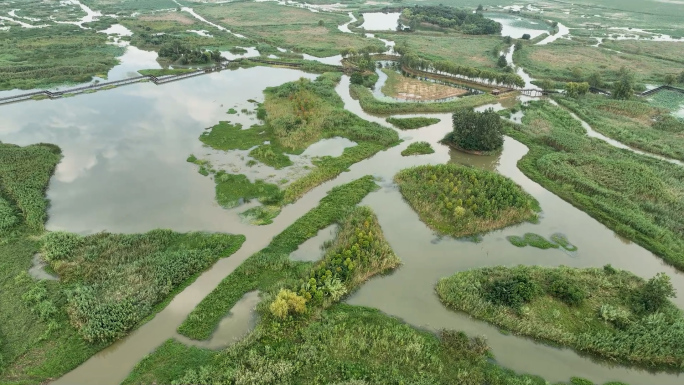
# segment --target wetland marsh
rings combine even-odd
[[[255,378],[326,384],[343,381],[512,384],[581,383],[579,377],[598,383],[679,385],[682,351],[676,345],[684,307],[682,263],[682,162],[678,98],[669,93],[647,100],[618,101],[599,95],[533,100],[517,93],[465,95],[461,89],[407,77],[384,66],[375,88],[353,83],[353,72],[320,74],[248,63],[235,68],[161,85],[139,83],[75,97],[0,105],[0,179],[0,263],[8,267],[0,282],[15,295],[0,300],[9,311],[0,315],[0,382],[65,384],[240,383]],[[349,66],[340,49],[411,48],[421,57],[500,72],[515,71],[530,89],[541,79],[566,80],[578,75],[569,67],[560,70],[538,64],[540,52],[592,50],[610,56],[605,47],[591,47],[569,40],[582,33],[576,17],[559,18],[567,5],[522,6],[516,15],[496,6],[484,13],[503,24],[502,36],[435,32],[434,25],[422,24],[413,32],[395,32],[399,13],[372,13],[349,3],[345,10],[271,2],[224,4],[148,0],[140,18],[107,3],[87,0],[88,7],[121,15],[134,34],[116,28],[122,63],[103,62],[111,78],[132,77],[138,70],[173,71],[153,52],[133,46],[146,24],[208,48],[219,32],[233,31],[212,48],[231,47],[230,58],[304,55],[304,59]],[[503,145],[481,156],[460,151],[442,143],[452,133],[455,109],[470,108],[503,116]],[[643,338],[645,347],[657,340],[639,330],[658,317],[660,349],[652,355],[616,343],[603,350],[591,344],[620,328],[615,338]],[[656,281],[670,301],[657,308],[634,308],[644,282],[663,273],[669,276],[674,297]],[[632,66],[640,54],[664,64],[674,58],[654,56],[653,47],[622,43],[620,49],[641,53],[618,54]],[[522,300],[491,296],[534,281],[533,294]],[[38,163],[36,182],[24,189],[14,173],[25,173]],[[395,99],[402,92],[429,98],[448,94],[448,99],[419,102]],[[593,338],[578,339],[581,317],[588,319]],[[655,80],[651,67],[637,71],[637,81]],[[516,50],[518,33],[539,33]],[[565,272],[571,281],[555,284],[556,271]],[[599,68],[608,83],[617,68]],[[32,151],[41,151],[39,159],[13,155]],[[359,28],[376,31],[382,39],[358,33]],[[618,182],[615,177],[641,178],[640,183]],[[496,68],[502,53],[511,69]],[[481,288],[464,293],[457,285]],[[134,290],[154,281],[150,290]]]

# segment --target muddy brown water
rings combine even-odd
[[[485,335],[499,363],[518,372],[540,375],[550,381],[566,381],[572,376],[583,376],[600,383],[610,380],[657,385],[681,384],[681,378],[670,374],[657,374],[594,362],[567,349],[556,349],[521,337],[503,335],[494,327],[443,307],[433,291],[438,279],[466,269],[497,265],[534,264],[548,266],[600,267],[608,263],[648,279],[660,271],[670,275],[679,293],[684,292],[684,276],[638,245],[625,241],[587,215],[525,177],[515,165],[527,151],[525,145],[507,137],[501,155],[484,157],[459,153],[437,143],[451,128],[449,114],[433,114],[443,120],[429,127],[399,133],[404,142],[367,160],[358,163],[332,181],[315,188],[296,203],[285,207],[270,226],[252,226],[242,223],[237,214],[242,209],[224,210],[214,202],[214,181],[197,173],[197,166],[184,161],[190,153],[203,151],[197,138],[204,128],[230,118],[224,112],[231,106],[245,107],[247,98],[262,100],[261,89],[308,75],[292,70],[265,68],[252,69],[222,72],[159,87],[149,84],[139,84],[85,96],[4,106],[0,115],[0,135],[3,141],[22,145],[45,141],[62,146],[65,156],[51,182],[48,196],[51,200],[49,228],[88,233],[106,230],[117,232],[139,232],[161,227],[179,231],[204,230],[246,234],[247,240],[238,253],[215,264],[150,321],[55,382],[59,384],[119,384],[139,360],[169,338],[180,338],[175,331],[195,306],[245,259],[268,244],[271,238],[317,204],[330,188],[369,174],[379,177],[382,188],[362,201],[375,211],[387,239],[404,264],[393,275],[370,280],[346,302],[374,307],[416,326],[435,330],[443,328],[463,330],[472,335]],[[528,223],[487,234],[479,244],[438,236],[424,225],[402,198],[392,178],[400,169],[417,165],[444,163],[448,161],[496,171],[516,181],[539,201],[543,210],[539,224]],[[251,310],[259,296],[250,292],[226,317],[210,340],[192,344],[219,349],[249,331],[254,321]],[[515,247],[504,240],[507,235],[520,235],[530,231],[546,236],[562,231],[579,249],[576,253]],[[348,94],[348,77],[344,77],[337,89],[349,110],[368,120],[388,126],[383,117],[367,115]],[[429,141],[437,151],[431,155],[403,157],[399,154],[411,141]],[[684,308],[684,295],[674,301]]]

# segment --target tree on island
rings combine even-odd
[[[531,39],[531,35],[529,34],[523,34],[522,37],[522,39],[526,40],[530,40]]]
[[[453,131],[446,135],[442,142],[467,151],[492,151],[500,149],[503,144],[502,122],[498,114],[491,109],[481,112],[475,112],[473,109],[460,109],[453,113]]]
[[[634,78],[632,74],[624,67],[622,67],[619,72],[619,77],[618,81],[614,82],[613,86],[612,93],[613,98],[618,99],[628,99],[632,97],[634,93]]]
[[[507,67],[508,63],[505,55],[500,55],[497,62],[498,67],[502,68]]]

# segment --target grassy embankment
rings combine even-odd
[[[381,69],[387,76],[387,80],[382,88],[382,93],[385,95],[402,99],[417,99],[429,101],[465,95],[468,91],[464,89],[411,78],[403,75],[395,71],[387,69]]]
[[[461,108],[468,108],[496,102],[498,98],[489,94],[483,94],[463,97],[452,101],[444,102],[427,102],[423,103],[417,102],[389,102],[381,101],[375,98],[370,90],[360,85],[350,84],[350,93],[353,98],[358,100],[363,110],[369,113],[391,115],[389,114],[409,113],[452,112],[456,109]]]
[[[448,164],[449,165],[421,166],[402,170],[394,178],[398,185],[403,196],[419,215],[422,221],[437,232],[458,237],[474,236],[526,221],[533,221],[537,219],[538,203],[511,180],[492,172]]]
[[[684,218],[680,214],[684,209],[684,169],[679,166],[615,148],[601,140],[589,138],[582,126],[563,109],[544,102],[532,102],[526,109],[521,125],[510,124],[506,133],[527,145],[530,150],[518,163],[518,167],[529,177],[563,199],[586,212],[622,236],[640,244],[680,270],[684,270]]]
[[[397,118],[391,117],[386,119],[387,122],[391,124],[400,129],[405,130],[417,129],[439,123],[441,120],[438,118],[414,117],[415,118]]]
[[[312,12],[306,9],[283,6],[272,3],[236,3],[215,5],[207,4],[195,7],[195,11],[209,20],[221,25],[229,26],[232,31],[241,33],[252,39],[275,46],[285,48],[319,57],[325,57],[339,54],[342,48],[353,48],[357,50],[369,46],[373,46],[377,52],[384,50],[384,44],[376,39],[365,38],[358,34],[350,34],[339,31],[337,26],[348,21],[348,16],[343,13],[321,12]]]
[[[147,316],[159,310],[180,290],[195,279],[196,275],[221,257],[229,255],[241,246],[244,236],[197,233],[180,234],[165,230],[156,230],[145,234],[125,235],[99,234],[85,237],[63,232],[45,233],[44,226],[48,201],[43,197],[50,178],[62,154],[56,146],[43,144],[24,147],[2,144],[0,148],[0,177],[2,184],[0,199],[0,305],[3,310],[0,314],[0,382],[15,384],[39,383],[61,376],[135,327]],[[59,280],[36,280],[28,274],[34,255],[40,252],[48,264],[47,271],[59,274]]]
[[[235,202],[240,198],[258,197],[264,204],[277,205],[291,203],[319,184],[334,178],[353,164],[399,143],[398,134],[393,130],[364,120],[344,109],[344,104],[334,89],[340,78],[339,74],[327,73],[312,81],[302,79],[265,90],[265,101],[258,109],[257,116],[264,121],[264,125],[256,125],[243,131],[239,125],[222,122],[200,136],[200,140],[210,147],[222,150],[247,149],[257,146],[250,152],[250,156],[272,167],[281,168],[293,164],[286,154],[300,154],[310,145],[324,138],[345,137],[357,143],[354,147],[346,148],[340,157],[323,157],[313,160],[314,168],[305,176],[293,182],[281,192],[277,186],[260,182],[252,184],[242,175],[234,175],[221,171],[216,173],[217,201],[228,208],[228,202]],[[235,187],[249,184],[249,189],[254,193],[245,195],[242,191],[233,191]],[[268,139],[270,144],[263,144]],[[235,184],[238,179],[243,182]],[[196,162],[202,162],[190,157]]]
[[[563,267],[552,268],[519,266],[514,268],[500,267],[484,268],[461,272],[439,281],[437,291],[442,302],[451,309],[462,311],[520,335],[524,335],[614,361],[654,368],[681,369],[684,362],[684,346],[680,342],[684,337],[684,319],[680,310],[667,299],[671,288],[668,277],[659,275],[647,282],[626,271],[618,271],[608,265],[602,269],[593,268],[583,269]]]
[[[109,70],[118,63],[117,57],[123,54],[124,48],[106,44],[107,35],[90,30],[84,30],[74,25],[57,24],[44,28],[21,28],[17,26],[11,27],[11,32],[0,32],[0,69],[0,90],[46,88],[58,85],[88,82],[93,76],[106,77]]]
[[[626,145],[649,152],[684,161],[684,122],[680,121],[669,115],[669,111],[654,107],[646,102],[639,100],[620,101],[594,95],[588,95],[580,99],[564,98],[556,98],[557,102],[571,110],[588,123],[595,130]]]
[[[401,153],[402,156],[420,155],[427,154],[431,154],[435,152],[434,150],[428,142],[420,141],[422,142],[416,142],[412,143],[405,149]]]
[[[267,292],[279,289],[283,282],[294,282],[311,270],[311,263],[296,262],[289,259],[289,254],[296,250],[298,246],[324,228],[342,221],[353,207],[357,204],[369,193],[378,188],[372,177],[368,176],[332,189],[326,197],[322,199],[319,205],[300,218],[272,240],[269,246],[249,258],[230,275],[223,280],[192,312],[178,330],[183,335],[200,340],[208,338],[220,321],[232,307],[245,293],[255,290]]]

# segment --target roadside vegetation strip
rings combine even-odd
[[[655,107],[645,101],[637,100],[618,100],[610,99],[600,96],[588,95],[577,99],[561,97],[556,98],[557,102],[575,113],[589,124],[596,131],[629,146],[652,153],[679,160],[684,161],[684,121],[671,116],[667,110]]]
[[[326,197],[322,199],[318,206],[307,213],[274,238],[267,247],[249,258],[219,284],[191,313],[178,329],[179,334],[198,340],[208,339],[220,321],[243,295],[247,292],[255,290],[266,292],[281,282],[286,281],[294,282],[303,276],[310,267],[310,263],[296,262],[289,259],[289,255],[301,244],[320,230],[343,219],[345,215],[369,193],[378,188],[370,175],[344,185],[333,188]]]
[[[436,118],[419,117],[411,118],[399,118],[391,117],[386,119],[387,122],[393,125],[402,130],[407,130],[416,129],[432,125],[439,123],[442,119]]]
[[[143,234],[126,235],[103,233],[86,236],[63,232],[43,232],[48,202],[44,194],[61,154],[58,146],[43,144],[21,147],[0,143],[0,178],[3,182],[0,192],[0,294],[0,334],[3,343],[0,347],[2,380],[19,383],[39,383],[61,376],[140,324],[153,313],[160,310],[173,296],[219,258],[230,255],[238,249],[244,240],[243,236],[223,234],[193,233],[180,234],[165,230],[156,230]],[[47,263],[46,272],[57,276],[58,280],[39,280],[27,274],[35,256],[38,252]]]
[[[580,123],[561,107],[554,106],[546,102],[531,102],[529,106],[523,107],[525,114],[520,125],[507,123],[506,134],[526,144],[530,151],[518,162],[518,166],[526,175],[552,192],[595,218],[622,236],[643,246],[679,270],[684,270],[684,217],[679,213],[684,212],[684,167],[615,148],[601,140],[589,138]]]
[[[537,201],[511,180],[493,172],[450,164],[448,165],[422,166],[406,169],[399,172],[394,179],[398,184],[402,195],[419,215],[422,221],[441,234],[451,235],[455,237],[475,236],[526,221],[535,221],[540,210]]]
[[[473,107],[496,102],[498,97],[487,94],[483,94],[463,97],[449,102],[389,102],[381,101],[375,98],[370,90],[360,85],[351,84],[350,87],[350,93],[352,97],[358,100],[364,112],[388,115],[402,113],[418,113],[441,112],[453,112],[455,109],[463,107]]]
[[[404,150],[401,153],[402,156],[420,155],[431,154],[435,152],[430,143],[423,141],[417,142],[412,143]]]
[[[462,311],[520,335],[571,348],[609,360],[657,369],[681,369],[684,362],[684,346],[680,342],[684,337],[684,320],[682,312],[668,299],[675,296],[669,278],[662,273],[646,281],[626,271],[617,270],[608,265],[602,269],[594,268],[580,269],[561,266],[556,268],[518,266],[513,268],[499,267],[483,268],[461,272],[439,281],[437,291],[442,302],[451,309]]]

